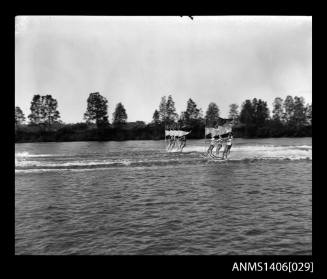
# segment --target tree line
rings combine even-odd
[[[60,119],[57,100],[50,95],[34,95],[31,104],[28,124],[23,112],[19,107],[15,107],[15,142],[48,141],[73,141],[96,140],[127,140],[164,139],[164,129],[178,129],[192,131],[188,137],[200,139],[204,137],[204,130],[206,126],[215,127],[220,116],[219,106],[215,102],[210,103],[204,115],[202,110],[190,97],[187,102],[185,111],[178,115],[172,95],[162,97],[159,104],[158,108],[154,110],[152,121],[147,124],[143,121],[129,122],[126,110],[121,102],[117,104],[110,124],[108,113],[108,100],[98,92],[88,94],[86,111],[83,116],[85,122],[73,124],[65,124]],[[272,112],[270,112],[267,103],[261,99],[254,98],[245,100],[240,107],[235,103],[230,105],[228,118],[232,118],[234,122],[233,132],[235,137],[299,137],[312,135],[312,104],[306,104],[303,97],[293,96],[288,95],[284,100],[279,97],[274,99]]]

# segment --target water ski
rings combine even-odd
[[[217,160],[221,161],[222,160],[227,160],[222,157],[218,157],[213,155],[202,154],[201,156],[206,159]]]

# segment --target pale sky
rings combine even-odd
[[[240,106],[245,99],[260,98],[267,102],[270,107],[275,97],[302,96],[310,104],[312,99],[312,17],[277,16],[273,17],[207,16],[195,16],[193,21],[188,17],[171,16],[167,17],[147,16],[137,17],[61,16],[17,16],[16,20],[15,37],[15,105],[21,107],[26,117],[30,112],[30,104],[34,94],[46,95],[51,94],[58,102],[58,109],[61,115],[61,120],[67,123],[82,122],[87,105],[86,101],[90,92],[98,92],[108,99],[108,109],[110,122],[117,103],[122,102],[128,115],[128,121],[151,121],[154,110],[158,108],[162,96],[172,94],[178,115],[185,110],[187,99],[192,98],[204,114],[210,102],[215,102],[219,108],[221,117],[227,117],[230,103],[236,103]]]

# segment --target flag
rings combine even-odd
[[[188,132],[179,130],[165,130],[165,136],[175,136],[179,137],[184,136],[190,133],[191,131]]]
[[[218,126],[224,126],[226,124],[232,124],[230,123],[234,120],[232,119],[226,119],[218,117]]]
[[[232,132],[232,128],[233,124],[232,123],[233,119],[226,119],[218,117],[218,125],[216,128],[210,127],[211,128],[207,127],[205,129],[205,136],[209,135],[210,133],[212,137],[214,137],[220,135],[224,135],[229,133]]]
[[[232,132],[232,126],[228,125],[224,126],[220,126],[217,128],[207,128],[206,126],[205,131],[205,136],[209,135],[210,133],[212,137],[220,135],[227,134],[231,132]]]

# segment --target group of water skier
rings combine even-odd
[[[178,136],[170,135],[169,138],[169,142],[167,148],[168,151],[171,151],[175,146],[177,150],[182,151],[183,149],[186,145],[186,136]]]
[[[232,145],[233,138],[233,134],[230,132],[227,137],[221,137],[221,135],[215,136],[211,138],[209,147],[206,153],[206,157],[216,158],[223,159],[227,159],[228,156],[230,152]],[[167,151],[171,151],[175,148],[178,151],[182,151],[183,149],[186,145],[186,136],[181,136],[172,135],[168,136],[168,142]],[[219,153],[223,146],[224,146],[222,157],[219,157]],[[216,146],[216,151],[214,156],[213,151],[213,150]]]
[[[218,158],[220,149],[223,147],[223,143],[225,146],[221,159],[227,159],[228,154],[229,155],[232,145],[233,136],[230,132],[227,138],[223,138],[219,135],[217,136],[213,136],[211,139],[209,147],[206,154],[207,157]],[[214,154],[212,153],[215,146],[216,146],[216,155],[212,155]]]

